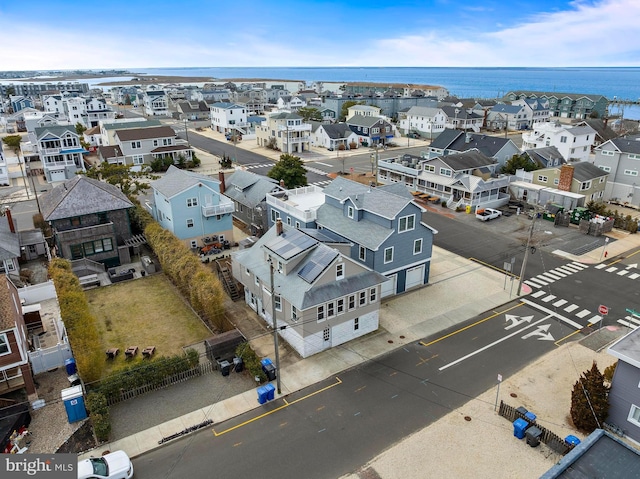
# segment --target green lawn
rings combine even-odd
[[[148,346],[156,346],[155,356],[169,356],[182,353],[183,347],[203,340],[213,335],[186,304],[166,277],[162,274],[156,274],[138,279],[115,284],[110,286],[88,290],[86,294],[92,314],[97,318],[104,348],[119,348],[119,355],[113,360],[104,359],[107,363],[106,374],[129,363],[143,360],[141,350]],[[132,346],[138,346],[138,353],[135,358],[126,360],[124,353],[125,349]]]

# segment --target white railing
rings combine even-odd
[[[61,148],[45,148],[43,149],[42,150],[43,154],[48,155],[53,155],[60,154]]]
[[[301,210],[296,207],[274,197],[267,195],[267,203],[278,208],[279,210],[288,212],[293,216],[297,218],[301,219],[306,222],[313,221],[316,219],[316,210]]]
[[[203,216],[208,217],[225,214],[232,213],[234,212],[235,208],[233,203],[223,203],[225,204],[213,205],[202,205],[202,212]]]

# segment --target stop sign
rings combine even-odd
[[[599,314],[603,315],[607,315],[609,311],[609,309],[607,306],[603,305],[599,305],[598,310]]]

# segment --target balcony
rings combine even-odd
[[[56,155],[60,154],[61,150],[61,148],[45,148],[41,150],[43,155]]]
[[[202,204],[202,214],[204,217],[208,217],[220,215],[234,213],[234,204],[231,202],[228,203],[226,202],[221,204],[215,205],[210,205]]]
[[[306,131],[310,132],[312,128],[312,125],[308,124],[300,124],[302,125],[298,125],[278,126],[278,130],[282,132],[302,132]]]

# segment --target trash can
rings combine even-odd
[[[262,370],[266,373],[266,369],[265,371],[266,366],[271,365],[272,363],[272,361],[268,358],[263,358],[261,361]]]
[[[61,390],[61,398],[64,404],[69,423],[77,422],[86,418],[87,417],[87,413],[84,402],[82,387],[80,385]]]
[[[526,419],[531,423],[535,422],[537,416],[532,412],[529,411],[525,413],[525,419]]]
[[[76,363],[74,358],[70,358],[66,360],[65,361],[65,366],[68,377],[74,375],[77,371]]]
[[[220,367],[222,376],[229,376],[231,365],[228,360],[224,360],[220,362]]]
[[[519,418],[513,422],[514,432],[514,436],[519,439],[523,439],[525,436],[525,432],[527,428],[529,425],[528,423],[525,419]]]
[[[526,438],[526,442],[529,446],[533,447],[537,447],[539,445],[542,432],[538,427],[532,426],[527,429],[525,433]]]
[[[274,365],[273,364],[269,364],[265,366],[264,365],[263,369],[269,381],[275,380],[276,378],[276,370]]]
[[[264,387],[266,391],[267,397],[267,401],[274,400],[275,398],[275,387],[271,384],[266,384]]]
[[[573,435],[568,435],[565,439],[565,443],[570,446],[575,446],[581,443],[580,439]]]
[[[523,419],[528,412],[528,411],[525,407],[521,406],[517,408],[516,409],[516,413],[518,413]]]
[[[237,374],[238,373],[242,372],[244,368],[242,358],[235,357],[233,358],[234,370]]]
[[[267,390],[262,386],[257,388],[257,397],[259,404],[263,404],[267,402]]]
[[[471,205],[466,205],[466,208],[465,209],[467,214],[470,214],[472,210],[472,209]]]

